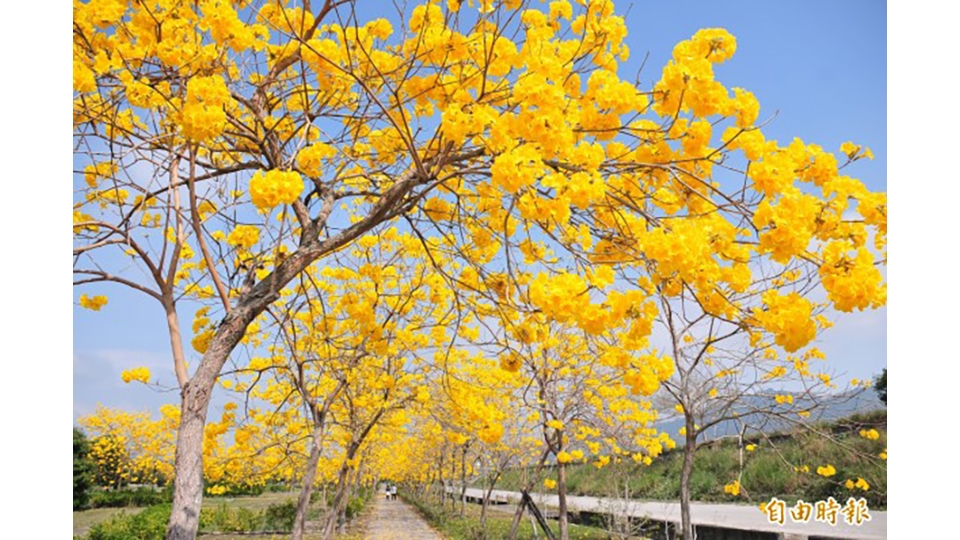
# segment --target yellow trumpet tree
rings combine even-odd
[[[96,466],[96,481],[101,485],[117,487],[127,483],[167,484],[173,479],[173,444],[178,417],[178,412],[174,406],[163,406],[160,410],[160,419],[154,420],[148,412],[131,412],[113,409],[98,405],[94,412],[79,419],[79,423],[87,432],[92,440],[90,456]]]
[[[649,398],[674,371],[671,357],[652,352],[638,355],[638,348],[647,345],[645,334],[636,334],[638,326],[648,327],[643,318],[626,317],[620,324],[608,324],[604,333],[594,336],[573,325],[563,323],[541,311],[526,317],[505,341],[497,343],[505,350],[499,357],[501,370],[512,373],[522,382],[517,397],[522,412],[533,419],[540,434],[544,457],[552,456],[555,460],[557,477],[555,481],[559,502],[559,528],[561,538],[568,535],[566,488],[566,469],[570,463],[591,461],[599,468],[622,455],[648,463],[673,442],[651,426],[657,415]],[[589,312],[594,304],[586,298],[580,301],[580,311]],[[518,525],[524,509],[521,505],[514,517],[514,526]],[[528,480],[528,491],[540,479],[535,475]],[[602,311],[616,320],[616,309]],[[615,294],[607,298],[607,302],[620,296]]]

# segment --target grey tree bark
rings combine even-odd
[[[346,502],[349,484],[348,480],[349,470],[349,466],[345,460],[338,473],[337,487],[333,503],[326,513],[324,525],[322,532],[322,538],[326,540],[330,539],[336,531],[339,519],[343,510],[346,506]],[[353,452],[348,452],[348,457],[345,459],[353,459]]]
[[[317,440],[313,439],[305,473],[301,490],[298,501],[293,530],[291,537],[292,540],[301,540],[304,533],[306,522],[306,518],[315,479],[317,468],[321,454],[321,447]]]
[[[558,486],[559,512],[558,525],[559,523],[559,540],[569,540],[568,511],[566,493],[566,464],[558,462],[558,478],[557,482]]]
[[[202,446],[204,427],[212,390],[222,367],[230,353],[242,337],[248,324],[252,319],[250,308],[238,308],[226,317],[216,333],[195,374],[181,389],[181,417],[177,437],[172,509],[166,536],[167,540],[193,540],[196,536],[199,524],[199,517],[204,487]]]
[[[466,485],[465,481],[466,473],[466,458],[468,451],[469,442],[466,442],[463,447],[461,458],[461,487],[460,500],[461,504],[460,513],[460,517],[463,518],[465,514],[466,494]]]
[[[696,442],[696,436],[694,420],[692,415],[685,414],[685,428],[686,432],[685,439],[684,455],[681,473],[681,513],[682,535],[683,540],[695,540],[695,529],[691,521],[690,510],[690,480],[692,475],[694,454]]]

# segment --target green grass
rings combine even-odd
[[[475,540],[481,538],[480,518],[481,506],[476,504],[467,504],[464,518],[459,517],[459,509],[455,511],[448,507],[438,508],[435,500],[424,501],[404,495],[404,500],[414,506],[424,519],[448,540]],[[504,507],[490,507],[487,512],[486,529],[486,538],[491,539],[507,538],[511,528],[514,506]],[[569,524],[570,540],[608,540],[612,536],[607,532],[598,528]],[[525,514],[518,529],[518,540],[545,539],[542,530],[535,535],[529,514]],[[557,521],[548,520],[553,531],[557,534]],[[510,508],[508,513],[503,508]]]
[[[214,511],[222,507],[233,510],[242,508],[254,512],[262,512],[272,505],[281,504],[290,501],[296,503],[299,492],[266,492],[257,496],[217,497],[205,496],[201,508],[208,511]],[[144,508],[98,508],[73,512],[73,531],[74,537],[85,537],[93,526],[119,515],[132,515],[141,512]],[[276,535],[224,534],[211,537],[220,540],[277,540],[289,538],[289,533]],[[308,520],[319,519],[322,503],[316,503],[311,506]],[[352,534],[356,534],[351,522],[348,526],[348,532],[344,539],[350,539]],[[308,540],[316,540],[320,539],[320,534],[308,534],[304,536]]]
[[[299,491],[292,492],[266,492],[257,496],[239,496],[235,497],[221,496],[213,497],[209,496],[205,496],[203,500],[202,508],[207,509],[212,509],[224,505],[229,509],[242,508],[253,511],[261,511],[266,510],[269,506],[289,502],[296,503],[299,496]]]
[[[735,480],[740,472],[739,450],[734,440],[726,440],[702,445],[695,454],[694,469],[691,479],[691,497],[697,501],[759,503],[775,496],[792,503],[801,498],[808,501],[825,499],[830,496],[843,500],[852,495],[865,498],[871,508],[882,509],[886,508],[886,462],[876,457],[886,449],[886,410],[851,417],[821,425],[823,429],[832,432],[836,442],[811,433],[782,433],[771,435],[770,440],[754,439],[745,442],[758,444],[756,451],[743,453],[744,459],[741,481],[742,489],[738,498],[724,492],[724,485]],[[681,448],[662,454],[651,466],[640,465],[629,459],[599,469],[589,464],[568,466],[568,492],[572,495],[622,497],[625,484],[632,498],[666,500],[678,500],[680,492],[680,474],[683,456]],[[505,471],[496,489],[519,490],[528,471],[523,470]],[[868,491],[850,491],[843,485],[846,479],[856,480],[860,476],[871,485]],[[833,465],[838,473],[827,479],[816,474],[817,466]],[[879,440],[868,440],[859,435],[860,429],[875,428],[880,434]],[[794,471],[795,465],[809,467],[808,473]],[[547,469],[546,476],[555,478],[555,473]]]

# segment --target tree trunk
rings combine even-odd
[[[511,540],[516,540],[518,532],[519,525],[523,515],[525,508],[525,504],[521,502],[522,503],[518,504],[511,524],[511,528],[508,537]]]
[[[306,522],[306,518],[318,464],[321,454],[321,450],[319,442],[316,438],[311,438],[311,448],[306,470],[304,475],[302,488],[299,497],[291,540],[301,540],[303,536]]]
[[[481,530],[485,538],[486,536],[486,521],[487,509],[492,493],[502,471],[497,471],[490,483],[488,488],[484,493],[481,510],[480,521]]]
[[[338,474],[338,478],[337,487],[334,499],[326,514],[325,521],[322,533],[322,539],[328,540],[332,537],[336,529],[338,520],[340,516],[341,508],[345,506],[344,502],[349,482],[348,481],[349,466],[346,461],[353,458],[348,456],[344,461]]]
[[[559,540],[569,540],[568,521],[568,514],[566,494],[566,464],[558,462],[558,478],[557,482],[558,486],[559,512],[558,522],[559,526]]]
[[[338,530],[338,534],[345,534],[346,516],[346,511],[350,500],[356,491],[356,488],[360,477],[359,468],[351,474],[348,474],[347,488],[340,507],[337,520]]]
[[[174,487],[171,515],[167,530],[166,540],[195,540],[197,533],[203,493],[203,451],[204,427],[213,388],[223,366],[232,351],[243,336],[248,325],[258,313],[248,306],[236,308],[223,320],[192,378],[181,388],[181,416],[177,436]],[[265,296],[266,301],[276,297]]]
[[[441,450],[439,458],[439,474],[438,472],[440,486],[439,493],[439,502],[442,512],[445,501],[445,490],[446,486],[443,474],[444,459],[443,461],[443,451]]]
[[[686,431],[683,463],[681,473],[681,490],[680,494],[681,502],[681,513],[682,535],[683,540],[695,540],[695,530],[691,521],[690,510],[690,479],[692,475],[696,436],[694,422],[692,416],[687,415],[685,425]]]
[[[204,427],[209,400],[209,392],[194,392],[194,384],[190,383],[183,392],[180,423],[178,428],[175,458],[175,473],[171,516],[167,530],[166,540],[193,540],[196,536],[199,524],[199,518],[204,486],[203,478],[202,447],[204,435]]]
[[[489,501],[489,491],[484,493],[482,500],[480,516],[480,525],[481,531],[484,531],[484,535],[485,537],[486,523],[486,518],[487,508]]]
[[[465,515],[466,493],[466,485],[465,481],[466,473],[466,466],[465,462],[469,443],[465,443],[462,451],[461,462],[461,486],[460,501],[461,501],[460,516],[462,519]]]
[[[457,498],[455,493],[456,467],[456,450],[452,448],[451,452],[449,482],[450,492],[448,497],[451,504],[451,512],[456,512],[456,504]]]

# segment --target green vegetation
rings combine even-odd
[[[357,492],[351,495],[347,502],[345,511],[347,520],[352,520],[361,513],[371,499],[374,493],[374,488],[370,487],[360,487]],[[335,491],[330,489],[327,493],[327,506],[332,505],[335,497]]]
[[[747,502],[757,504],[775,496],[792,503],[798,499],[819,500],[832,496],[838,500],[853,496],[863,496],[871,508],[882,509],[886,507],[886,461],[878,456],[886,451],[886,411],[875,411],[867,414],[856,415],[820,426],[821,433],[831,433],[835,441],[815,433],[781,433],[745,440],[743,445],[756,444],[752,452],[743,451],[742,489],[738,498],[724,492],[724,486],[739,478],[741,453],[736,441],[728,439],[704,444],[697,450],[691,484],[692,500],[711,502]],[[682,448],[665,453],[648,467],[628,460],[599,469],[590,464],[568,466],[568,492],[572,495],[585,495],[607,497],[623,497],[625,492],[638,499],[678,500],[680,495],[680,471],[682,463]],[[522,483],[520,469],[505,472],[496,489],[518,490]],[[855,482],[861,477],[869,483],[869,491],[847,489],[845,483],[849,478]],[[817,467],[832,465],[837,473],[829,478],[817,475]],[[876,429],[881,437],[872,440],[861,436],[859,431]]]
[[[110,490],[97,489],[90,494],[88,507],[93,508],[146,507],[172,501],[172,493],[169,488],[162,491],[144,487],[134,489]]]
[[[887,403],[887,368],[884,368],[881,374],[877,376],[874,382],[874,387],[877,393],[880,400],[886,405]]]
[[[200,535],[211,533],[236,533],[236,538],[257,539],[287,538],[292,529],[296,511],[296,493],[265,493],[259,496],[210,498],[204,501],[200,518]],[[98,508],[74,513],[74,536],[88,540],[104,540],[127,539],[150,540],[163,539],[170,513],[168,494],[149,492],[166,498],[162,504],[155,504],[146,508]],[[348,520],[361,514],[371,497],[372,490],[365,487],[348,501],[347,510]],[[319,520],[324,509],[321,501],[318,506],[311,507],[307,516],[308,521]],[[233,538],[230,534],[219,534],[215,537],[221,540]],[[118,494],[133,493],[137,491],[100,492]],[[251,532],[268,532],[261,535],[250,535]]]
[[[464,518],[459,517],[459,510],[455,511],[446,506],[438,508],[435,500],[423,501],[401,492],[402,499],[413,505],[429,524],[449,540],[470,540],[507,538],[512,522],[514,507],[510,505],[508,514],[494,507],[488,508],[485,530],[481,528],[479,519],[481,507],[475,504],[467,504]],[[612,537],[607,531],[596,528],[571,524],[569,530],[570,540],[607,540]],[[526,515],[520,524],[517,537],[521,540],[544,538],[543,532],[539,531],[535,534],[530,519]],[[556,534],[556,523],[551,521],[551,525]]]
[[[130,539],[145,540],[163,540],[170,514],[170,504],[162,504],[147,508],[135,514],[121,513],[104,522],[94,525],[89,534],[88,540],[126,540]]]
[[[78,510],[87,507],[89,496],[89,491],[93,484],[94,471],[95,467],[89,457],[90,445],[89,441],[84,433],[76,427],[73,430],[73,509]]]
[[[266,531],[273,532],[291,530],[296,509],[294,501],[290,501],[271,505],[261,512],[242,507],[229,507],[222,503],[214,508],[203,508],[200,517],[200,533],[218,532],[223,533],[233,533]],[[92,527],[87,540],[115,540],[135,538],[141,540],[163,540],[171,511],[169,503],[152,506],[136,514],[121,513]]]

